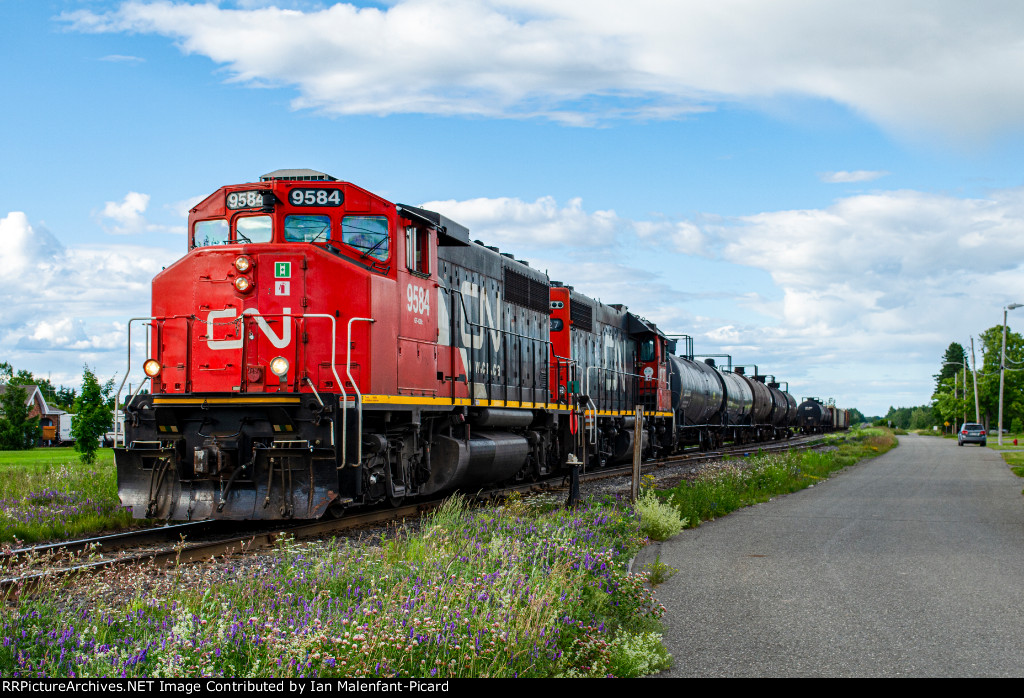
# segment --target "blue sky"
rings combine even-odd
[[[711,0],[680,2],[402,0],[388,3],[240,2],[211,3],[0,0],[1,86],[6,97],[0,125],[0,358],[64,384],[77,384],[85,361],[102,377],[124,377],[125,321],[148,313],[148,279],[185,250],[184,227],[188,205],[219,187],[284,167],[317,168],[403,203],[431,205],[470,227],[472,234],[607,302],[623,302],[671,332],[693,334],[699,353],[725,353],[789,382],[794,395],[829,397],[870,414],[927,401],[940,357],[950,341],[963,342],[1000,321],[1002,305],[1024,301],[1019,261],[1024,250],[1024,93],[1022,89],[1024,6],[1014,2],[874,2]]]

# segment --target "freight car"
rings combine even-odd
[[[823,433],[830,431],[837,427],[845,429],[848,425],[845,410],[840,411],[836,409],[834,404],[830,402],[826,404],[820,398],[810,397],[803,400],[797,409],[797,420],[796,425],[800,431],[806,434]],[[838,426],[841,420],[842,425]]]
[[[469,236],[469,230],[435,211],[389,202],[359,187],[311,170],[278,170],[253,183],[223,187],[190,210],[188,253],[153,279],[151,317],[131,319],[128,332],[145,325],[151,354],[143,364],[151,392],[126,396],[124,439],[115,450],[120,496],[136,517],[261,519],[314,518],[351,508],[497,483],[534,480],[563,470],[571,455],[591,468],[630,457],[634,449],[635,406],[644,407],[641,448],[649,458],[694,444],[707,448],[726,440],[747,441],[789,437],[798,420],[794,399],[766,376],[726,370],[673,354],[676,341],[624,306],[604,304]]]

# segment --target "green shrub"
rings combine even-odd
[[[652,540],[665,540],[679,533],[686,525],[686,520],[681,518],[678,510],[670,504],[661,501],[652,490],[644,490],[638,499],[635,507],[640,519],[640,530]]]

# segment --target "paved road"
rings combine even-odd
[[[1013,475],[996,452],[974,446],[958,448],[952,440],[914,435],[900,438],[900,446],[881,457],[849,469],[818,486],[739,511],[646,549],[638,562],[646,563],[656,555],[680,571],[656,590],[659,600],[667,606],[665,641],[674,657],[674,667],[658,676],[1024,676],[1024,480]]]

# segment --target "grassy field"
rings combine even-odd
[[[1012,471],[1019,477],[1024,477],[1024,451],[1003,451],[1002,456],[1004,460],[1010,467]]]
[[[118,499],[112,449],[99,449],[95,463],[91,467],[82,463],[78,452],[71,448],[37,448],[25,451],[0,451],[0,544],[17,545],[15,541],[30,543],[69,538],[124,529],[133,524],[129,514],[122,509]]]

